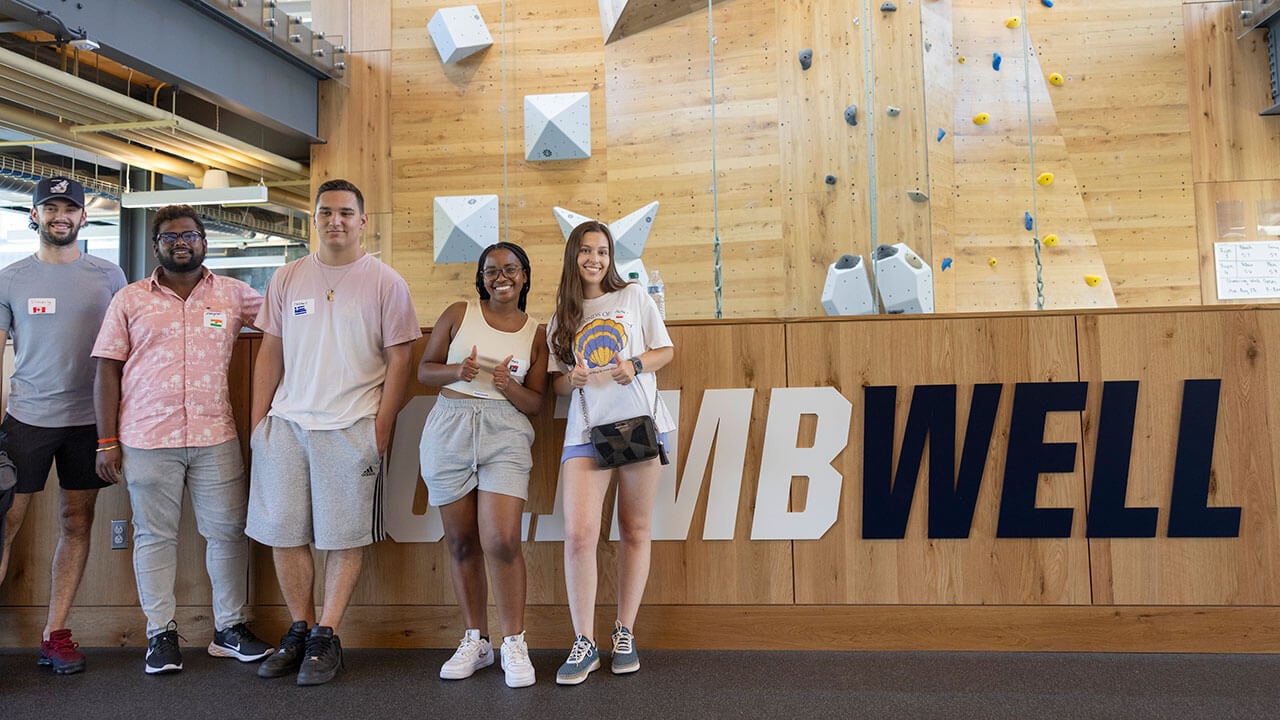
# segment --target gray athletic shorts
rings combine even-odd
[[[475,489],[527,499],[529,476],[532,465],[531,447],[535,435],[527,416],[505,400],[450,398],[439,395],[426,420],[420,444],[420,462],[421,474],[428,489],[428,503],[433,506],[443,506],[460,499]]]
[[[297,547],[313,543],[320,550],[341,550],[365,546],[374,542],[374,525],[380,525],[375,500],[382,479],[373,418],[366,418],[345,429],[309,431],[284,418],[268,416],[254,430],[250,441],[252,452],[250,491],[246,535],[270,547]]]

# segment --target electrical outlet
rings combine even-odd
[[[128,520],[111,520],[111,549],[128,549],[129,546],[127,537],[128,525]]]

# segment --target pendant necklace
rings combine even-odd
[[[328,286],[326,290],[326,299],[329,303],[334,301],[336,288],[338,287],[359,260],[359,259],[348,264],[339,275],[336,282],[333,281],[326,267],[317,257],[313,255],[318,268],[320,269],[322,276]]]

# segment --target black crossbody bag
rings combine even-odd
[[[653,411],[650,415],[643,415],[594,426],[590,422],[585,401],[585,387],[580,390],[579,399],[585,427],[589,427],[589,437],[599,468],[613,468],[644,461],[657,457],[663,465],[670,464],[665,449],[659,441],[656,423],[658,396],[655,388]],[[638,381],[633,379],[633,385],[639,386]]]

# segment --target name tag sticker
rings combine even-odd
[[[29,298],[28,303],[28,311],[30,315],[52,314],[56,314],[56,298]]]
[[[206,310],[204,313],[204,327],[215,328],[220,329],[226,327],[226,316],[225,312],[217,311],[212,311]]]
[[[315,303],[314,299],[305,299],[292,301],[292,315],[296,317],[311,315],[315,313]]]

